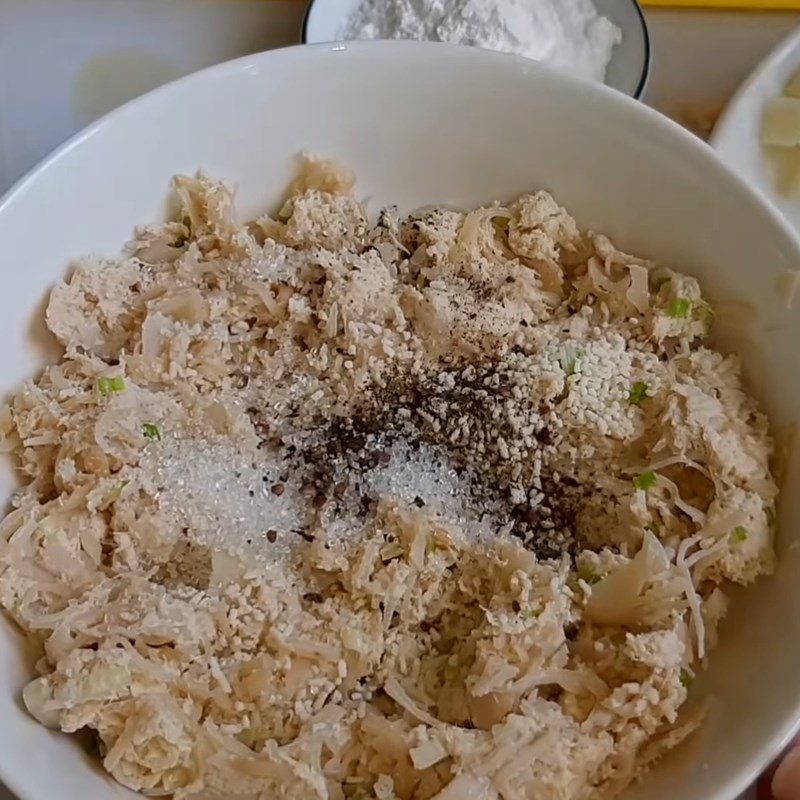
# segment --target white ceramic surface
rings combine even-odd
[[[636,0],[594,0],[598,11],[612,21],[622,32],[622,42],[615,47],[606,74],[606,84],[631,96],[640,97],[645,89],[650,69],[650,43],[645,18]],[[343,25],[362,0],[310,0],[303,28],[303,41],[310,43],[331,42],[340,38]]]
[[[800,264],[800,245],[783,221],[691,135],[645,107],[601,86],[573,81],[531,62],[475,49],[419,43],[384,42],[288,49],[240,59],[165,87],[121,109],[78,136],[21,182],[0,204],[0,251],[7,277],[0,303],[0,372],[4,389],[32,374],[44,355],[39,326],[33,320],[45,290],[77,253],[116,253],[136,223],[160,219],[171,173],[201,168],[238,183],[239,205],[245,217],[277,205],[291,172],[292,157],[302,148],[325,153],[357,169],[360,194],[374,211],[388,201],[407,209],[436,202],[467,206],[539,187],[551,189],[584,226],[609,233],[624,248],[697,275],[713,300],[745,299],[756,313],[748,331],[740,323],[720,331],[723,344],[742,353],[751,383],[778,427],[795,421],[800,368],[800,318],[778,303],[773,283],[782,269]],[[800,478],[795,456],[781,513],[780,566],[775,578],[761,582],[735,601],[707,675],[697,682],[695,692],[714,697],[708,725],[627,797],[651,800],[733,800],[792,733],[800,706],[800,583],[796,580],[800,548],[789,547],[800,538]],[[29,673],[18,636],[4,623],[0,629],[0,775],[24,800],[83,800],[126,796],[92,769],[70,738],[42,729],[22,712],[18,694]],[[0,482],[4,496],[13,484],[7,467]]]
[[[780,95],[787,81],[800,67],[800,27],[765,59],[742,85],[731,101],[715,127],[710,143],[723,159],[776,205],[796,229],[800,232],[800,190],[788,194],[779,191],[775,160],[761,146],[760,137],[763,108],[768,99]]]

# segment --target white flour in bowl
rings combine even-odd
[[[477,46],[520,55],[544,62],[575,76],[603,82],[613,49],[622,39],[621,31],[611,22],[599,14],[592,0],[363,0],[338,33],[343,39],[398,39],[429,40]]]

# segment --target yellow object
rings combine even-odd
[[[800,10],[800,0],[641,0],[642,4],[648,6],[715,8],[762,10]]]

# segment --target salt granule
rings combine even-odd
[[[314,520],[313,509],[292,468],[288,473],[285,458],[260,450],[257,459],[240,451],[234,442],[210,442],[201,438],[169,438],[146,458],[141,465],[158,487],[159,507],[192,531],[192,539],[200,545],[240,555],[263,564],[278,563],[290,557],[304,541],[302,533]],[[475,477],[455,469],[447,455],[438,448],[424,443],[413,447],[401,440],[384,446],[386,461],[354,473],[349,487],[334,513],[326,514],[319,535],[326,540],[357,538],[365,523],[360,514],[363,496],[409,505],[419,505],[469,539],[488,541],[509,524],[502,504],[479,498]]]

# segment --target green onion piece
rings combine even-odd
[[[112,503],[117,501],[120,497],[125,484],[121,483],[109,491],[105,498],[108,503]]]
[[[495,216],[490,219],[492,223],[499,231],[504,233],[508,231],[509,227],[510,219],[506,217],[502,216]]]
[[[654,534],[658,534],[659,530],[659,526],[654,523],[650,523],[644,527],[646,530],[651,532]]]
[[[691,302],[688,298],[678,297],[672,301],[669,312],[670,316],[674,318],[683,319],[688,318],[691,308]]]
[[[382,561],[386,562],[398,557],[404,555],[405,551],[404,547],[398,542],[388,542],[381,548],[380,553]]]
[[[110,378],[102,377],[97,380],[97,388],[101,395],[106,396],[110,395],[111,393],[124,391],[125,385],[124,377],[119,376],[115,376]]]
[[[152,441],[161,441],[161,431],[157,424],[146,422],[142,424],[142,433],[144,437]]]
[[[648,398],[648,391],[649,387],[647,383],[643,381],[636,381],[631,388],[628,400],[630,405],[640,405],[644,400]]]
[[[652,291],[657,293],[666,283],[670,282],[670,277],[664,276],[660,276],[651,280]]]
[[[444,544],[434,539],[432,539],[427,542],[426,547],[426,555],[430,555],[434,553],[441,552],[445,553],[447,549]]]
[[[121,493],[129,481],[123,481],[108,491],[99,507],[100,510],[105,510],[115,503],[121,497]]]
[[[588,585],[593,585],[599,582],[603,578],[597,574],[593,568],[587,565],[581,565],[578,570],[578,579],[585,581]]]
[[[559,358],[559,363],[567,376],[571,376],[575,374],[576,370],[577,359],[579,352],[571,347],[566,347],[563,351]]]
[[[705,303],[700,303],[695,306],[692,313],[693,319],[694,319],[708,326],[710,326],[714,316],[713,310]]]
[[[522,619],[526,620],[530,620],[534,619],[538,617],[538,613],[531,609],[526,609],[521,612]]]
[[[682,668],[680,672],[680,681],[683,686],[688,689],[692,682],[693,678],[687,669]]]
[[[657,482],[657,475],[652,471],[648,470],[635,477],[633,481],[634,485],[637,489],[646,490],[653,487]]]
[[[748,533],[746,529],[742,526],[736,526],[733,531],[731,535],[732,541],[737,544],[746,541],[748,537]]]

